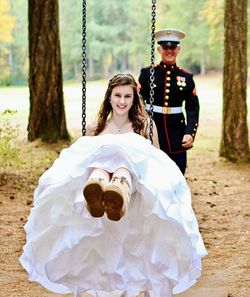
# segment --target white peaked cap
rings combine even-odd
[[[157,41],[159,44],[167,42],[171,42],[179,44],[178,43],[181,41],[179,40],[183,38],[186,36],[185,32],[182,31],[177,29],[163,29],[155,32],[155,37]]]

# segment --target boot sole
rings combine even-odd
[[[115,221],[119,221],[124,214],[124,212],[122,208],[123,206],[123,197],[117,192],[113,190],[106,190],[104,194],[104,198],[105,210],[108,218],[111,220]]]
[[[85,187],[83,192],[87,203],[87,207],[90,213],[93,217],[101,217],[103,216],[105,211],[104,207],[104,203],[103,198],[104,195],[102,187],[98,184],[90,184]]]

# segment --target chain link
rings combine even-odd
[[[82,136],[84,136],[86,132],[86,0],[82,0]]]
[[[151,143],[153,143],[153,112],[154,92],[154,76],[155,68],[154,70],[155,52],[155,32],[156,12],[156,0],[152,0],[151,22],[151,59],[150,78],[150,108],[149,112],[150,120],[149,131],[149,135]]]

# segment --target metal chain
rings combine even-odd
[[[150,120],[149,131],[149,135],[151,143],[153,143],[153,112],[154,92],[154,76],[155,68],[154,70],[155,52],[155,32],[156,12],[156,0],[152,0],[151,22],[151,59],[150,78],[150,108],[149,112]]]
[[[84,136],[86,132],[86,0],[82,0],[82,136]]]

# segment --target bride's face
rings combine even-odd
[[[129,111],[132,105],[133,105],[134,95],[133,89],[131,85],[121,85],[123,86],[118,86],[114,87],[111,93],[110,102],[114,113],[118,114],[119,115],[123,115],[127,113],[127,115]]]

